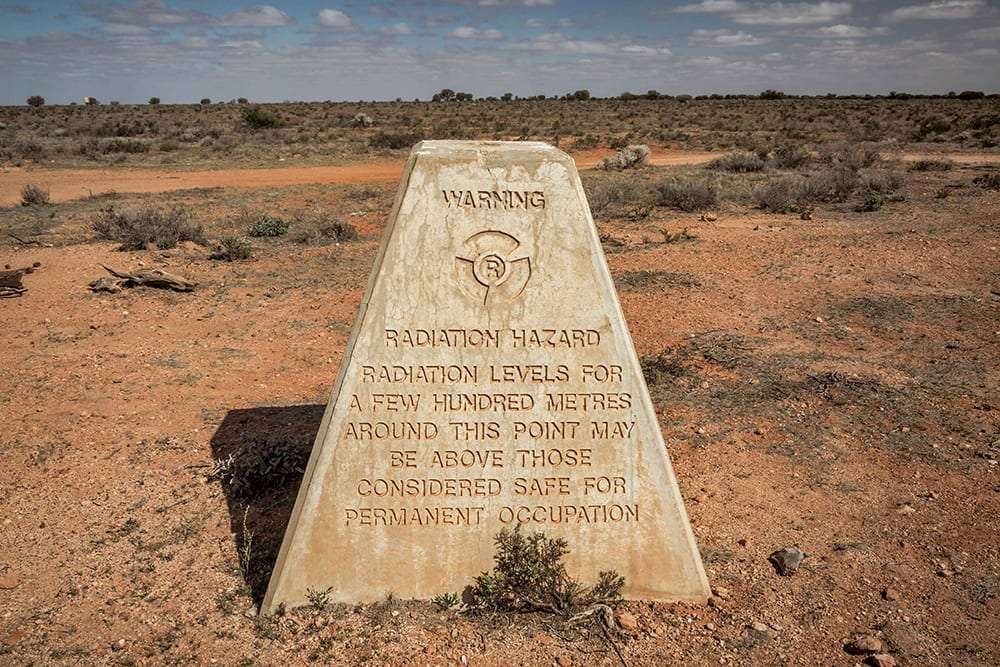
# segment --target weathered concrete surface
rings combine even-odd
[[[307,591],[331,588],[330,599],[343,602],[372,601],[387,596],[424,598],[464,588],[476,574],[491,567],[494,535],[503,527],[517,526],[567,537],[572,552],[568,562],[571,574],[592,581],[600,570],[614,569],[625,575],[627,597],[663,600],[705,600],[709,589],[661,435],[573,161],[563,152],[542,143],[466,142],[422,142],[412,151],[336,385],[316,441],[261,612],[306,602]]]

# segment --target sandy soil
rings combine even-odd
[[[356,243],[318,247],[258,242],[254,261],[212,262],[201,249],[123,253],[107,242],[34,249],[0,246],[3,263],[42,266],[25,278],[26,296],[0,301],[0,452],[0,664],[168,664],[617,665],[712,664],[855,665],[865,658],[845,653],[844,644],[857,633],[872,634],[900,665],[1000,665],[1000,280],[1000,193],[969,186],[972,172],[911,174],[905,196],[875,214],[819,209],[810,221],[737,209],[721,211],[717,223],[663,211],[644,222],[599,221],[630,329],[650,376],[650,387],[716,596],[711,607],[626,602],[637,627],[608,640],[593,624],[575,628],[545,616],[478,618],[407,601],[303,611],[270,621],[253,616],[300,479],[291,474],[254,498],[238,497],[210,475],[213,460],[268,443],[307,452],[334,379],[387,211],[353,217],[363,237]],[[101,261],[118,267],[157,266],[191,277],[200,284],[190,295],[143,289],[101,296],[85,290]],[[766,559],[773,550],[795,544],[808,554],[801,571],[779,578]],[[652,242],[657,228],[689,229],[694,240],[668,244]],[[250,561],[241,568],[244,527],[253,533]],[[248,188],[237,172],[204,172]],[[389,179],[396,164],[373,170]],[[335,194],[315,197],[333,207]]]

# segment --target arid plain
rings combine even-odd
[[[23,293],[0,300],[0,462],[0,662],[11,664],[607,664],[856,664],[877,653],[903,665],[995,665],[1000,660],[1000,103],[996,99],[620,100],[262,105],[257,111],[276,119],[261,126],[243,105],[0,108],[0,255],[10,271],[24,268]],[[422,138],[529,139],[555,143],[575,157],[714,592],[708,607],[623,601],[624,627],[615,635],[545,614],[481,615],[393,597],[366,606],[316,605],[271,618],[256,615],[392,202],[408,148]],[[88,290],[104,265],[123,272],[157,268],[198,283],[190,293],[140,287],[112,293]],[[620,170],[596,168],[600,160],[633,143],[651,147],[646,164]],[[807,554],[797,574],[779,577],[767,555],[794,544]],[[859,635],[879,649],[851,655]]]

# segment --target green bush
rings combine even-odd
[[[874,212],[879,210],[884,206],[885,200],[879,192],[869,191],[864,194],[863,200],[855,207],[855,211],[860,212]]]
[[[285,124],[281,117],[274,113],[258,106],[253,106],[243,110],[241,114],[243,120],[247,125],[253,129],[270,129],[282,127]]]
[[[149,208],[133,211],[116,211],[112,206],[100,211],[98,216],[91,224],[92,229],[102,238],[121,242],[120,250],[140,250],[152,246],[161,249],[174,248],[180,241],[190,241],[200,244],[206,243],[202,225],[191,222],[189,213],[184,209],[176,207],[168,210]]]
[[[760,157],[754,153],[748,152],[736,152],[729,153],[713,160],[706,166],[709,169],[734,173],[749,173],[762,171],[765,167],[765,161]]]
[[[246,234],[251,237],[257,238],[266,237],[271,238],[285,235],[289,230],[291,223],[285,220],[265,214],[261,214],[247,227]]]
[[[569,552],[567,540],[560,538],[548,538],[542,531],[527,535],[522,533],[519,525],[514,530],[504,529],[495,537],[496,550],[493,569],[477,576],[471,590],[472,608],[479,611],[496,612],[544,611],[559,614],[567,614],[578,608],[595,604],[612,602],[620,599],[625,580],[619,574],[609,571],[601,572],[597,582],[591,587],[587,587],[567,573],[563,559]]]
[[[695,179],[684,179],[670,178],[655,183],[656,201],[658,205],[676,209],[687,212],[693,212],[713,208],[719,204],[719,195],[717,185],[707,178]]]
[[[231,261],[244,260],[249,259],[252,255],[252,246],[248,239],[234,235],[220,237],[216,250],[212,254],[212,259]]]

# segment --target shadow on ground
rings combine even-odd
[[[247,586],[257,605],[262,601],[296,497],[315,436],[319,428],[325,406],[314,404],[282,407],[264,407],[229,410],[210,441],[214,460],[223,462],[222,487],[227,499],[231,528],[240,558],[240,567]]]

